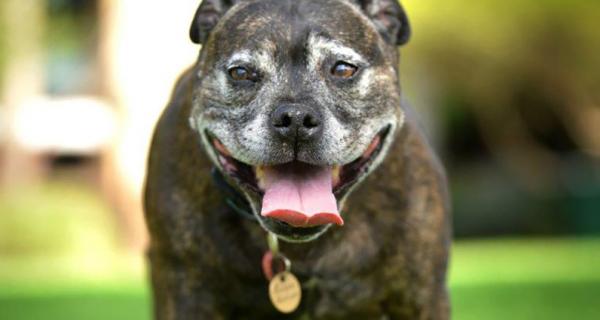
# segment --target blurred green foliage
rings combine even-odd
[[[463,0],[435,1],[405,0],[414,31],[412,40],[402,51],[403,85],[410,101],[424,116],[449,172],[454,205],[456,233],[457,237],[521,234],[545,235],[582,233],[600,234],[600,80],[600,2],[591,0],[559,1],[484,0],[475,2]]]
[[[597,32],[600,22],[597,18],[600,11],[600,2],[592,0],[577,0],[566,2],[557,0],[537,1],[508,0],[504,1],[488,0],[473,2],[464,0],[432,1],[405,0],[405,4],[411,16],[414,33],[411,45],[406,50],[407,55],[405,67],[410,68],[409,64],[422,65],[432,77],[446,83],[449,90],[453,89],[453,84],[460,86],[474,86],[473,89],[482,89],[491,84],[502,85],[498,88],[486,88],[490,90],[510,89],[510,84],[502,81],[514,82],[516,76],[543,70],[550,65],[555,67],[538,76],[564,77],[568,75],[573,77],[563,80],[575,80],[588,89],[598,88],[600,84],[600,72],[592,66],[600,66],[600,39]]]

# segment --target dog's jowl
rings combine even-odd
[[[410,39],[410,26],[404,9],[394,0],[204,0],[195,14],[190,31],[191,40],[202,45],[197,62],[179,78],[173,97],[158,123],[151,148],[145,196],[146,219],[151,236],[149,253],[156,319],[449,319],[449,302],[445,282],[450,232],[445,175],[406,106],[401,103],[398,48]],[[299,282],[297,293],[284,292],[284,300],[293,296],[294,300],[278,310],[268,288],[288,274]]]

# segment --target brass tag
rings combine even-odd
[[[270,282],[269,287],[269,293],[270,299],[276,309],[283,313],[291,313],[297,309],[301,300],[301,285],[295,276],[291,272],[285,271],[274,276]]]

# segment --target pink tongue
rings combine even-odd
[[[265,194],[263,198],[261,215],[283,221],[295,227],[305,227],[318,225],[331,224],[343,225],[343,220],[339,214],[336,200],[332,191],[332,167],[319,167],[296,163],[264,168],[264,181]]]

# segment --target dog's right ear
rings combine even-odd
[[[189,34],[192,41],[197,44],[201,44],[206,41],[210,32],[216,25],[220,19],[232,6],[236,4],[239,0],[203,0],[196,12],[190,28]]]

